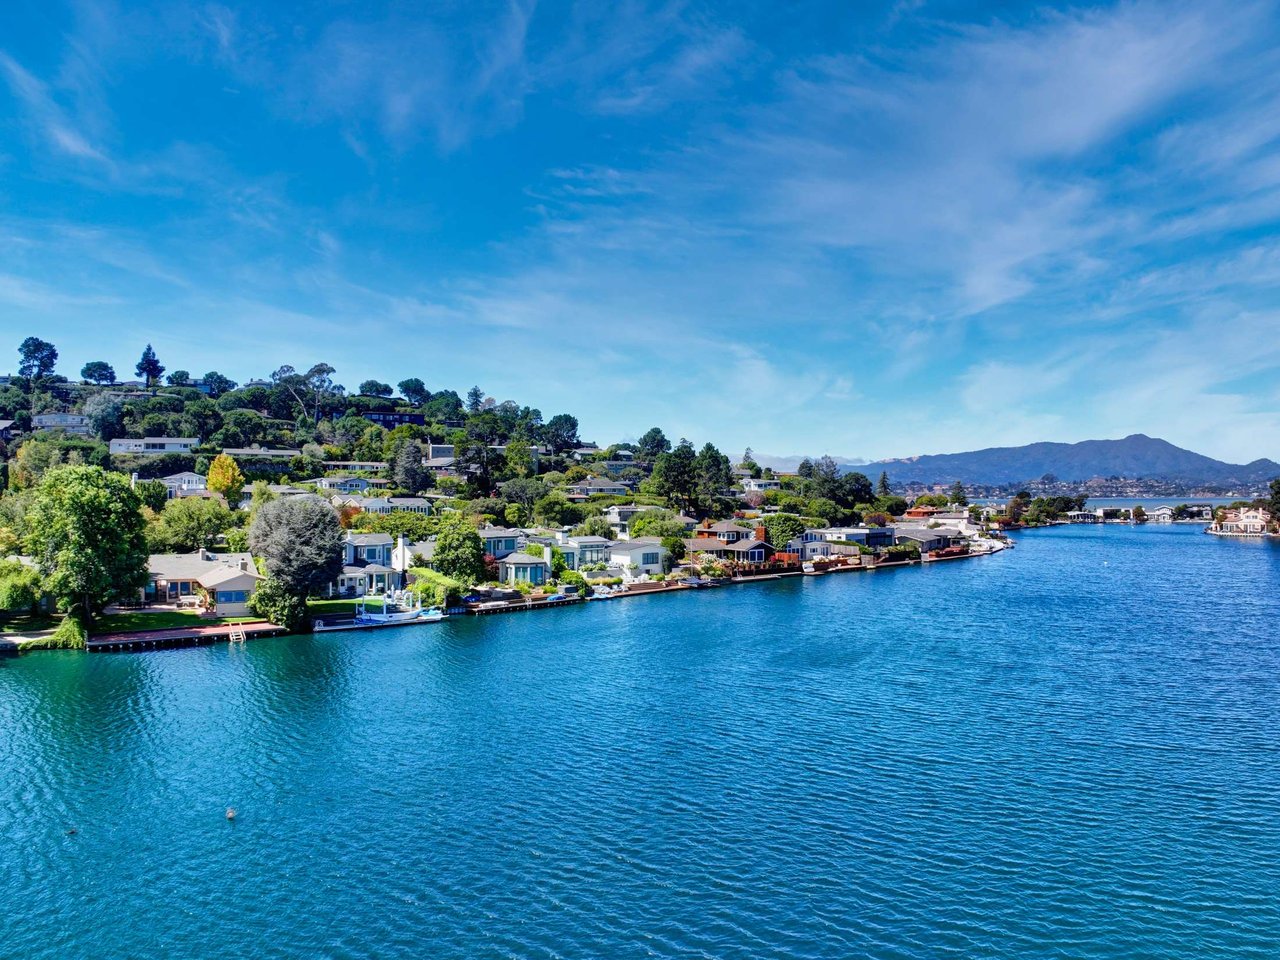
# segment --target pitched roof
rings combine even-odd
[[[500,564],[513,565],[535,565],[550,566],[544,558],[532,556],[528,554],[520,552],[516,552],[508,555],[499,561]]]
[[[382,533],[358,533],[348,532],[346,535],[346,540],[355,545],[367,546],[380,545],[387,545],[392,544],[393,540],[390,534]]]
[[[265,579],[254,570],[243,570],[236,567],[222,567],[224,568],[207,571],[197,579],[200,584],[208,588],[214,588],[229,582],[243,578],[250,578],[254,580],[260,580]]]
[[[249,570],[255,570],[251,553],[216,553],[208,551],[198,551],[194,553],[182,554],[157,554],[149,556],[148,567],[152,578],[160,580],[196,580],[205,574],[223,568],[239,571],[242,564],[246,564]]]

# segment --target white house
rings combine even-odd
[[[612,544],[608,538],[597,536],[566,536],[561,534],[556,537],[556,546],[564,556],[567,567],[572,570],[581,570],[583,566],[609,562],[609,549]]]
[[[1212,524],[1211,532],[1229,536],[1261,536],[1265,534],[1272,520],[1272,516],[1267,510],[1254,507],[1243,507],[1245,508],[1224,510],[1221,519]]]
[[[643,537],[635,540],[611,544],[608,549],[608,563],[623,570],[626,577],[631,578],[647,575],[655,575],[664,573],[663,562],[669,553],[658,538]]]
[[[389,514],[395,512],[408,512],[428,515],[432,512],[429,500],[418,497],[393,497],[371,498],[352,497],[337,497],[334,502],[339,506],[350,506],[370,514]]]
[[[758,478],[746,477],[741,482],[744,492],[764,492],[782,489],[782,485],[780,480],[768,478]]]
[[[397,539],[392,551],[390,566],[397,572],[402,573],[413,567],[421,567],[429,565],[434,554],[436,544],[435,540],[430,540],[411,542],[406,537],[402,536]]]
[[[122,438],[110,440],[109,453],[114,454],[157,455],[175,453],[181,454],[188,453],[199,444],[198,438],[179,438],[146,437],[142,438]]]
[[[1174,521],[1175,511],[1174,507],[1167,505],[1161,505],[1147,512],[1147,518],[1149,522],[1164,523],[1170,523]]]
[[[169,500],[197,494],[207,491],[207,482],[206,477],[191,471],[184,471],[161,478],[161,482],[166,486]]]

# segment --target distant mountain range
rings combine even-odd
[[[1021,483],[1051,474],[1065,482],[1083,481],[1094,477],[1157,478],[1187,483],[1223,486],[1257,484],[1280,476],[1280,463],[1262,458],[1245,465],[1231,464],[1186,450],[1161,439],[1135,434],[1119,440],[1091,440],[1071,444],[1043,442],[1016,447],[990,448],[969,452],[873,461],[861,469],[874,479],[882,469],[895,482],[919,481],[929,483],[960,482],[986,484]]]

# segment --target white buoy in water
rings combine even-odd
[[[226,819],[230,821],[235,819],[236,815],[236,808],[228,807],[226,811]]]

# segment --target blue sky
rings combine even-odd
[[[1280,13],[1274,3],[1131,3],[1082,7],[912,2],[878,3],[254,3],[9,0],[0,9],[0,325],[13,343],[33,332],[57,343],[66,375],[95,358],[129,371],[147,340],[170,369],[218,369],[239,380],[325,359],[344,383],[421,376],[432,389],[481,387],[494,396],[580,416],[584,436],[602,442],[634,437],[650,425],[733,450],[881,457],[1145,432],[1228,460],[1280,457]]]

